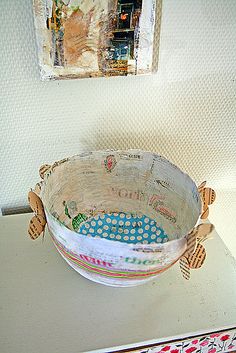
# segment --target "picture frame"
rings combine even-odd
[[[149,74],[157,71],[161,15],[161,0],[34,0],[33,5],[40,70],[41,80],[121,76]]]

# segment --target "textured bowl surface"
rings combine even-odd
[[[143,283],[165,271],[179,259],[186,249],[186,241],[185,237],[198,221],[201,209],[201,203],[198,191],[196,186],[189,176],[167,160],[159,155],[138,150],[126,151],[100,151],[84,153],[55,163],[46,173],[41,193],[42,199],[45,209],[49,230],[55,245],[60,253],[73,268],[84,276],[96,282],[114,286],[131,286]]]

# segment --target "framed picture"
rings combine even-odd
[[[44,80],[95,77],[124,76],[130,75],[149,74],[157,70],[161,12],[161,0],[35,0],[33,2],[41,78]]]

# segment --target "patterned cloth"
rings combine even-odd
[[[109,214],[101,214],[94,217],[90,218],[85,222],[82,223],[77,231],[87,236],[103,238],[129,243],[135,244],[140,243],[144,244],[157,243],[163,243],[168,241],[168,236],[164,231],[155,221],[144,215],[140,216],[134,215],[130,213],[111,213]]]

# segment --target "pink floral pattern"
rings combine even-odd
[[[200,341],[198,340],[193,340],[191,343],[195,345],[196,344]]]
[[[215,334],[211,334],[210,337],[211,338],[219,337],[220,335],[220,333],[213,333]]]
[[[208,342],[208,340],[204,340],[204,341],[200,343],[200,346],[204,346],[208,345],[209,340]]]
[[[221,336],[220,339],[221,341],[225,341],[229,339],[230,336],[228,335],[223,335],[225,336]]]
[[[236,349],[236,346],[231,344],[228,346],[228,349],[232,350],[230,349]]]
[[[158,345],[144,349],[145,350],[137,350],[133,352],[140,353],[200,353],[235,353],[236,347],[236,328],[235,330],[213,333],[206,336],[202,336],[182,341],[171,342],[167,344],[162,345]]]
[[[185,350],[187,351],[184,352],[188,353],[191,353],[197,350],[197,347],[191,346],[193,347],[191,347]]]
[[[117,163],[114,155],[110,155],[108,156],[107,156],[104,162],[105,167],[108,173],[109,172],[110,172],[115,168],[116,164]]]

